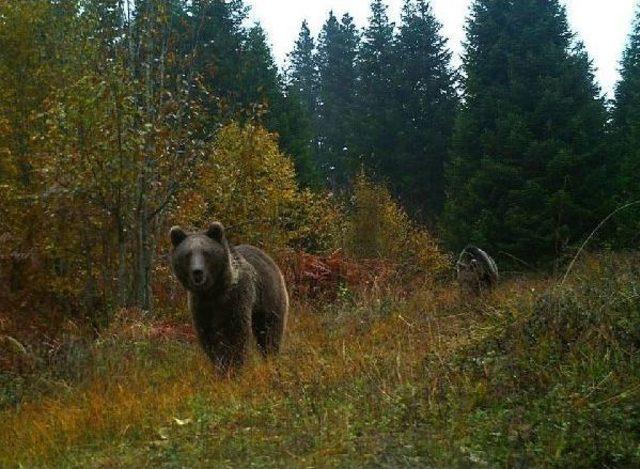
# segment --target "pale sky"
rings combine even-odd
[[[619,63],[631,27],[636,0],[563,0],[567,7],[570,25],[579,38],[584,42],[597,70],[597,79],[604,92],[611,94],[619,77]],[[302,19],[308,19],[313,36],[318,34],[331,8],[338,17],[348,11],[355,19],[358,26],[363,27],[367,22],[370,0],[247,0],[246,3],[252,7],[251,19],[260,21],[267,32],[276,58],[280,65],[285,63],[287,55],[291,50],[298,35]],[[431,0],[432,6],[438,19],[443,25],[443,32],[449,39],[449,46],[458,57],[462,50],[462,42],[464,38],[464,26],[471,0]],[[387,0],[391,19],[399,23],[400,11],[403,0]]]

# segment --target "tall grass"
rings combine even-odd
[[[555,289],[553,281],[523,280],[506,282],[493,296],[471,303],[459,299],[454,287],[422,288],[405,299],[345,296],[332,304],[296,303],[284,355],[270,362],[255,361],[235,380],[217,380],[202,353],[192,341],[115,329],[91,346],[91,360],[78,363],[80,374],[44,394],[28,393],[19,404],[0,411],[0,466],[154,466],[199,467],[248,465],[278,467],[462,465],[634,465],[640,461],[639,374],[638,359],[640,316],[637,257],[589,259],[565,287]]]

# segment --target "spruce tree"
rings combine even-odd
[[[277,129],[281,149],[288,155],[292,157],[295,165],[297,180],[302,187],[318,188],[322,185],[321,176],[313,156],[314,130],[313,123],[303,101],[295,90],[288,88],[282,102],[282,107],[279,111],[280,118]]]
[[[613,131],[611,137],[611,146],[617,159],[615,174],[612,180],[616,181],[616,202],[621,205],[640,200],[640,182],[638,175],[640,168],[640,10],[638,8],[630,37],[622,59],[621,79],[617,86],[615,94],[615,106],[613,112]],[[617,237],[623,247],[628,247],[637,242],[640,236],[640,208],[635,206],[627,210],[624,216],[619,217],[617,221],[618,232]]]
[[[440,213],[444,202],[444,169],[448,154],[458,100],[456,90],[456,76],[451,66],[451,53],[447,47],[447,42],[441,34],[441,26],[433,15],[429,0],[406,0],[402,12],[402,23],[397,41],[395,86],[398,105],[398,121],[402,124],[397,137],[397,144],[394,154],[398,174],[393,183],[398,194],[411,211],[422,220],[433,222]]]
[[[210,130],[230,120],[256,119],[269,130],[279,135],[282,150],[295,160],[301,182],[308,184],[312,171],[310,160],[310,124],[299,108],[298,97],[286,94],[283,80],[271,52],[264,29],[258,24],[248,28],[244,26],[247,16],[247,8],[242,0],[196,0],[190,3],[190,32],[183,37],[185,51],[197,44],[194,63],[190,72],[200,76],[205,90],[193,90],[203,94],[197,97],[208,104]]]
[[[266,113],[266,121],[270,124],[269,127],[277,127],[278,116],[273,114],[274,108],[279,107],[282,96],[281,86],[278,69],[271,53],[264,30],[260,24],[256,24],[247,31],[243,47],[242,64],[242,71],[238,84],[239,100],[252,116],[256,111]],[[256,108],[262,106],[262,110]]]
[[[295,163],[299,182],[304,186],[317,187],[321,184],[321,178],[313,156],[313,144],[315,140],[316,111],[318,99],[317,90],[317,81],[316,46],[306,20],[302,24],[299,36],[292,51],[288,57],[288,66],[286,80],[286,104],[288,112],[287,122],[291,128],[281,133],[281,139],[283,146],[296,155]]]
[[[393,93],[394,63],[394,24],[389,21],[386,4],[381,0],[374,0],[371,4],[371,14],[359,52],[358,64],[359,80],[357,94],[358,110],[356,151],[364,157],[366,163],[377,171],[378,176],[394,182],[399,176],[397,162],[394,154],[396,147],[395,137],[400,125],[395,114],[399,106]]]
[[[301,29],[293,50],[288,56],[289,64],[287,75],[287,83],[289,92],[298,96],[304,108],[310,116],[314,115],[317,105],[317,81],[316,46],[306,20],[301,24]]]
[[[355,62],[359,40],[359,34],[350,15],[346,13],[339,22],[332,11],[320,34],[318,49],[318,69],[319,75],[317,120],[315,149],[317,161],[325,178],[333,189],[344,189],[354,174],[359,164],[353,147],[356,112],[355,105],[355,90],[357,75]]]
[[[197,47],[197,51],[191,72],[200,76],[204,87],[211,93],[215,93],[216,99],[210,100],[209,111],[212,116],[211,122],[212,126],[231,118],[246,108],[246,103],[240,100],[241,91],[240,86],[244,71],[244,59],[243,55],[246,32],[242,25],[247,15],[246,8],[241,0],[226,1],[222,0],[194,0],[191,5],[190,18],[190,35],[184,37],[186,51]]]
[[[299,182],[305,186],[313,186],[317,184],[318,175],[312,161],[311,151],[312,133],[310,117],[297,93],[285,89],[284,79],[280,75],[268,45],[265,31],[257,24],[247,32],[243,61],[243,77],[240,83],[241,100],[250,112],[250,117],[258,116],[267,129],[278,134],[280,146],[284,153],[291,157],[294,161]]]
[[[579,44],[575,44],[567,23],[565,11],[557,0],[475,0],[468,30],[464,69],[466,76],[464,80],[465,103],[457,121],[453,142],[453,161],[449,169],[448,192],[445,223],[450,241],[457,247],[469,242],[479,243],[496,254],[506,253],[529,262],[539,262],[560,256],[586,236],[601,216],[606,197],[604,175],[605,160],[602,150],[606,113],[594,80],[589,59]]]

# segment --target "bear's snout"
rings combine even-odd
[[[192,280],[195,286],[201,286],[205,284],[206,282],[206,278],[203,270],[199,269],[194,269],[191,274],[192,278]]]
[[[189,272],[190,278],[192,284],[195,288],[199,288],[203,287],[207,284],[208,280],[207,270],[205,261],[204,257],[200,252],[192,256],[191,261],[189,268]]]

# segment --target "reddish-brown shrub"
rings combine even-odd
[[[314,255],[303,252],[289,252],[279,258],[290,292],[294,295],[312,298],[335,299],[340,286],[345,286],[353,290],[369,290],[383,287],[391,283],[391,279],[397,270],[394,266],[382,260],[376,259],[356,261],[347,257],[342,250],[338,250],[328,255]]]

